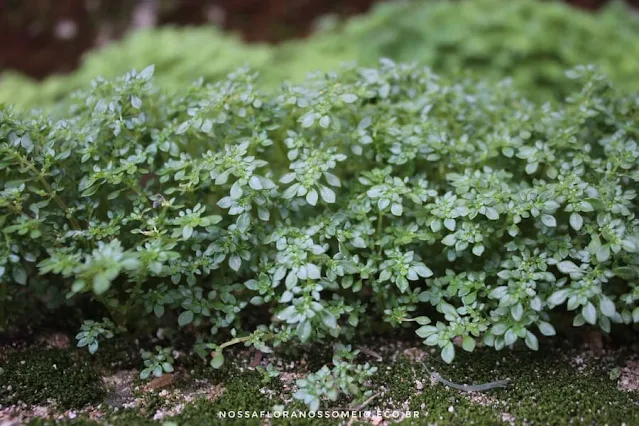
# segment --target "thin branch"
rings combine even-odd
[[[361,352],[366,354],[372,357],[377,359],[379,362],[383,361],[383,357],[381,355],[374,351],[370,349],[360,345],[357,345],[356,348]]]
[[[350,408],[349,411],[360,411],[370,404],[370,403],[380,395],[380,393],[375,393],[361,404],[353,408]]]
[[[72,226],[75,230],[80,230],[81,228],[78,222],[72,217],[68,216],[69,212],[69,208],[64,202],[63,200],[58,197],[53,189],[40,171],[26,158],[19,154],[15,153],[14,155],[18,158],[22,165],[27,167],[35,176],[38,180],[44,187],[48,194],[63,212],[64,212],[65,216],[70,222]]]
[[[474,385],[464,385],[455,383],[445,379],[437,372],[431,372],[426,365],[426,370],[432,379],[447,386],[466,392],[473,392],[489,390],[495,388],[508,386],[509,380],[500,380],[492,382],[482,384]]]

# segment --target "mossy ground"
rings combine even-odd
[[[101,377],[97,369],[82,354],[69,350],[38,348],[32,348],[11,354],[7,358],[2,364],[3,371],[0,375],[0,399],[2,406],[18,404],[37,405],[44,405],[52,403],[61,408],[69,408],[80,407],[93,403],[99,403],[105,395],[105,391],[101,383]]]
[[[423,392],[415,393],[415,382],[428,377],[425,367],[402,358],[379,375],[377,379],[380,387],[384,382],[389,390],[387,399],[393,402],[391,408],[401,401],[406,401],[410,410],[420,411],[429,421],[442,425],[470,424],[479,425],[493,425],[501,423],[536,425],[593,424],[626,425],[639,424],[638,393],[627,393],[618,389],[615,381],[610,379],[610,372],[618,360],[604,357],[583,357],[576,351],[565,353],[554,351],[536,353],[523,350],[497,353],[485,351],[481,355],[460,353],[454,365],[446,365],[436,360],[428,360],[429,368],[437,371],[444,377],[456,383],[482,383],[506,378],[510,381],[508,386],[483,392],[466,393],[437,384],[430,388],[427,382]],[[406,420],[406,424],[424,424],[419,421]]]
[[[493,425],[500,424],[523,425],[639,425],[639,392],[619,390],[616,378],[610,376],[611,369],[622,366],[637,355],[626,349],[608,349],[598,356],[584,349],[556,348],[534,352],[519,349],[497,352],[482,349],[470,354],[459,351],[453,364],[448,365],[416,342],[387,342],[372,346],[361,355],[361,360],[377,364],[380,369],[369,385],[375,395],[363,408],[360,401],[339,400],[335,407],[360,406],[361,410],[389,410],[419,412],[419,418],[403,419],[402,425]],[[169,386],[149,391],[137,377],[131,351],[117,344],[104,347],[107,358],[94,357],[75,349],[50,349],[34,347],[3,351],[1,365],[4,370],[0,377],[0,418],[20,418],[28,425],[70,424],[84,426],[101,424],[122,425],[214,425],[219,424],[258,425],[266,423],[259,419],[220,419],[217,413],[225,411],[267,411],[281,403],[291,412],[305,407],[291,399],[295,378],[331,360],[326,351],[315,348],[307,352],[291,353],[276,357],[264,355],[262,363],[273,362],[282,372],[281,376],[265,383],[261,374],[250,366],[251,352],[235,351],[230,363],[220,370],[212,370],[191,360],[178,361],[178,370]],[[437,371],[442,377],[457,383],[481,383],[509,378],[509,386],[483,392],[467,393],[431,381],[428,370]],[[112,395],[116,391],[105,384],[102,377],[128,370],[130,378],[129,404],[112,404]],[[270,424],[276,426],[342,424],[339,419],[271,419]],[[380,418],[350,424],[385,424]],[[34,414],[33,406],[48,406],[44,414]]]

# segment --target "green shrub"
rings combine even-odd
[[[212,85],[198,84],[178,95],[166,95],[153,86],[152,66],[115,81],[96,80],[91,90],[78,94],[65,119],[55,121],[40,115],[22,115],[7,108],[0,109],[0,227],[0,284],[4,325],[17,315],[10,300],[36,300],[40,288],[55,289],[46,294],[79,302],[91,296],[109,312],[110,321],[86,323],[78,338],[93,351],[113,320],[115,333],[142,332],[162,327],[196,334],[194,350],[217,368],[224,363],[224,349],[239,343],[267,351],[283,346],[347,341],[365,330],[411,328],[450,363],[456,354],[452,339],[461,338],[464,350],[472,351],[478,342],[498,350],[522,341],[536,351],[539,336],[556,334],[550,314],[568,309],[576,327],[591,323],[607,333],[613,323],[639,323],[639,222],[637,210],[639,96],[620,93],[590,67],[577,68],[567,74],[583,87],[558,106],[530,103],[505,82],[495,85],[468,80],[448,81],[423,68],[384,61],[376,68],[349,68],[268,94],[260,92],[250,71],[243,69]]]
[[[328,26],[309,39],[284,43],[279,46],[246,45],[209,27],[182,29],[165,28],[139,31],[124,40],[88,54],[79,70],[72,75],[52,77],[40,85],[15,74],[6,74],[0,88],[0,100],[25,107],[46,106],[89,84],[96,76],[111,78],[125,73],[132,68],[140,69],[150,63],[155,63],[159,74],[158,85],[171,90],[182,90],[202,75],[207,82],[218,79],[245,63],[261,71],[263,88],[274,88],[286,80],[301,82],[309,72],[337,70],[343,63],[354,61],[366,66],[375,66],[380,58],[386,57],[398,62],[417,62],[445,75],[467,73],[495,81],[511,76],[517,88],[529,97],[543,101],[561,99],[578,88],[563,78],[564,70],[582,64],[597,64],[620,89],[639,90],[639,19],[622,4],[614,4],[595,14],[579,10],[557,1],[523,0],[507,2],[500,0],[470,0],[459,2],[440,0],[417,0],[410,2],[388,2],[379,4],[371,13],[351,19],[342,24]]]

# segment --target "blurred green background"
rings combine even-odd
[[[621,90],[639,89],[639,15],[629,2],[584,0],[571,2],[534,0],[425,0],[377,2],[370,0],[292,2],[288,0],[179,1],[175,0],[102,1],[98,0],[34,0],[26,3],[7,0],[0,4],[0,37],[8,41],[0,51],[0,103],[14,104],[20,108],[46,107],[65,100],[73,91],[86,87],[97,75],[109,78],[155,63],[159,84],[167,90],[181,90],[199,77],[211,82],[241,66],[248,65],[260,72],[264,90],[287,81],[301,81],[308,72],[335,70],[344,62],[356,61],[363,65],[373,65],[382,57],[405,62],[417,62],[446,75],[465,75],[493,80],[512,78],[515,86],[533,99],[543,101],[559,100],[571,89],[562,77],[564,70],[580,64],[595,64],[608,74]],[[21,31],[35,39],[20,36]]]

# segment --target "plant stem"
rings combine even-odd
[[[381,238],[383,229],[383,214],[380,210],[378,217],[376,235],[378,239]],[[382,252],[382,246],[380,242],[378,254],[381,256]]]
[[[130,311],[133,306],[135,301],[138,300],[137,296],[141,289],[143,281],[140,277],[136,281],[135,287],[130,295],[124,308],[123,320],[123,324],[125,327],[128,321],[128,316]]]
[[[36,176],[38,180],[44,187],[51,197],[61,210],[63,210],[65,217],[67,216],[69,209],[62,199],[59,198],[48,182],[44,177],[41,172],[38,171],[34,165],[21,155],[18,155],[20,162],[25,166]],[[72,217],[68,217],[69,220],[72,226],[75,230],[81,230],[79,223]]]
[[[121,317],[109,304],[109,300],[102,295],[94,295],[94,296],[106,310],[118,329],[122,330],[126,330],[125,321],[123,321]]]
[[[246,336],[244,337],[237,337],[220,345],[218,350],[221,350],[227,347],[240,343],[244,342],[250,339],[252,337],[250,336]]]

